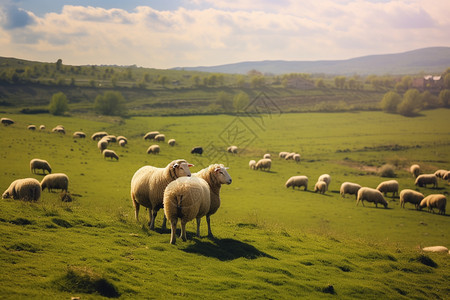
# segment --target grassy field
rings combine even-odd
[[[448,254],[421,252],[420,247],[439,245],[450,247],[450,220],[449,216],[414,210],[412,204],[400,209],[398,198],[389,198],[388,210],[369,204],[356,206],[354,197],[340,198],[339,189],[341,182],[350,181],[372,187],[387,179],[377,175],[377,169],[387,163],[394,165],[400,187],[416,189],[413,178],[406,169],[413,163],[420,163],[423,174],[450,167],[450,127],[449,110],[424,111],[422,116],[409,118],[377,112],[281,114],[238,116],[136,117],[124,120],[102,117],[87,120],[84,116],[60,117],[40,115],[2,114],[15,120],[16,124],[0,128],[2,174],[0,178],[0,188],[4,191],[14,179],[28,177],[43,178],[29,171],[29,161],[35,157],[49,160],[54,172],[63,172],[69,176],[72,202],[61,202],[59,193],[43,192],[41,199],[35,203],[6,199],[0,201],[0,264],[1,299],[67,299],[74,295],[88,300],[115,297],[126,299],[223,298],[258,299],[331,298],[447,299],[449,294],[450,267]],[[141,209],[140,223],[136,222],[129,194],[131,176],[143,165],[163,167],[176,158],[184,158],[196,165],[190,169],[195,172],[212,163],[221,162],[229,166],[233,184],[221,187],[222,206],[211,218],[215,239],[206,238],[206,221],[202,221],[201,238],[195,237],[195,222],[188,224],[188,241],[169,245],[170,231],[160,231],[163,211],[158,214],[155,232],[147,229],[148,213]],[[109,146],[121,156],[118,162],[103,159],[94,140],[73,139],[71,134],[80,129],[88,135],[105,129],[110,134],[127,136],[129,143],[126,147]],[[148,155],[145,150],[152,143],[141,138],[150,130],[158,130],[179,143],[173,148],[162,142],[160,155]],[[264,153],[272,153],[273,163],[270,172],[249,170],[247,161],[261,158]],[[284,183],[292,175],[309,176],[309,191],[286,189]],[[312,192],[315,181],[323,172],[332,175],[330,189],[324,196]],[[424,194],[442,193],[448,195],[449,183],[440,180],[438,188],[417,188]],[[296,151],[303,157],[300,163],[278,159],[279,151]],[[202,157],[190,155],[190,149],[198,144],[206,149]],[[26,129],[27,124],[46,124],[47,130],[33,132]],[[232,143],[243,150],[233,157],[224,151]],[[53,134],[50,129],[59,124],[65,125],[67,135]]]

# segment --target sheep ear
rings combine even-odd
[[[173,169],[178,168],[179,164],[178,166],[178,163],[176,163],[173,165]]]
[[[188,167],[193,167],[195,165],[188,163]]]
[[[221,170],[221,169],[222,168],[218,167],[214,169],[214,172],[217,172]]]

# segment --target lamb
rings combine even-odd
[[[1,122],[4,126],[8,126],[13,124],[15,123],[12,119],[8,118],[1,118]]]
[[[422,193],[409,189],[405,189],[400,192],[400,206],[404,208],[405,207],[405,203],[408,202],[414,204],[416,209],[418,210],[421,202],[424,198],[424,196]]]
[[[261,159],[256,163],[255,168],[255,170],[259,170],[258,169],[270,171],[271,165],[271,159]]]
[[[166,187],[169,183],[180,177],[187,176],[192,176],[189,167],[194,166],[183,159],[179,159],[171,162],[164,168],[159,168],[151,166],[144,166],[135,172],[131,180],[131,197],[133,205],[135,209],[135,217],[138,222],[139,209],[141,205],[149,209],[149,226],[153,231],[156,216],[158,211],[163,205],[163,194]],[[166,229],[166,218],[164,217],[162,228]]]
[[[176,142],[176,140],[174,139],[170,139],[168,142],[169,145],[171,146],[175,146]]]
[[[345,198],[345,194],[348,194],[355,195],[355,199],[357,196],[357,194],[361,186],[358,184],[350,182],[345,182],[341,184],[340,191],[340,196],[341,194],[342,198]]]
[[[46,126],[44,125],[40,125],[39,128],[41,130],[45,130],[46,128]]]
[[[250,160],[249,163],[249,167],[250,169],[255,170],[256,168],[256,161],[254,160]]]
[[[264,154],[263,158],[267,159],[271,159],[271,154],[267,153],[265,154]]]
[[[421,187],[426,187],[427,184],[433,184],[433,188],[437,188],[438,184],[437,181],[437,177],[433,174],[422,174],[418,176],[415,181],[415,185]]]
[[[415,178],[417,178],[419,176],[420,172],[420,166],[418,164],[414,164],[410,166],[410,171]]]
[[[308,183],[308,179],[307,176],[300,175],[302,176],[293,176],[289,178],[285,184],[286,188],[288,188],[292,186],[293,189],[295,189],[295,187],[299,187],[299,188],[303,186],[305,191],[307,190]]]
[[[36,129],[36,125],[28,125],[27,128],[29,130],[35,131]]]
[[[41,187],[38,180],[31,178],[26,178],[22,179],[18,179],[13,181],[8,188],[2,195],[3,200],[7,198],[18,199],[28,201],[38,201],[40,197],[41,193]]]
[[[197,177],[181,177],[171,182],[165,188],[163,202],[165,215],[171,224],[171,233],[170,244],[176,244],[176,230],[178,219],[181,219],[181,233],[180,237],[185,241],[187,240],[186,235],[186,224],[195,218],[197,221],[197,236],[199,236],[200,221],[202,217],[206,215],[210,208],[210,190],[206,181]]]
[[[324,194],[326,192],[327,188],[327,183],[324,181],[319,181],[315,184],[314,191],[315,192],[319,192],[320,194]]]
[[[279,153],[279,157],[284,159],[289,153],[290,152],[286,152],[284,151]]]
[[[229,146],[227,149],[227,151],[228,153],[237,154],[238,150],[238,147],[236,146]]]
[[[328,189],[328,188],[331,182],[331,176],[328,174],[323,174],[319,176],[318,181],[318,182],[320,181],[324,181],[327,185],[327,191]]]
[[[434,208],[436,208],[439,210],[439,214],[445,215],[446,203],[447,201],[445,195],[441,194],[431,194],[427,196],[420,202],[419,207],[421,209],[425,207],[427,207],[429,212],[430,211],[434,213]]]
[[[433,174],[437,177],[443,179],[444,175],[446,174],[447,170],[439,169],[441,170],[438,170]]]
[[[40,184],[42,191],[44,191],[46,187],[50,192],[54,189],[60,189],[63,191],[67,192],[68,189],[69,179],[67,175],[63,173],[55,173],[53,174],[49,174],[45,176],[42,180]]]
[[[144,135],[143,139],[145,140],[149,139],[150,140],[154,139],[158,134],[161,134],[157,131],[150,131],[152,132],[148,132]]]
[[[85,138],[86,136],[86,134],[85,133],[80,131],[77,131],[73,133],[73,138]]]
[[[393,199],[396,194],[398,196],[399,185],[397,181],[395,180],[387,180],[389,181],[384,181],[379,184],[376,189],[383,193],[385,197],[388,192],[392,192],[392,197]]]
[[[228,185],[232,183],[232,177],[228,174],[227,169],[229,169],[222,164],[213,164],[191,175],[204,179],[208,183],[210,192],[210,206],[209,210],[206,215],[206,219],[208,228],[208,237],[212,238],[213,236],[211,229],[210,222],[210,216],[217,212],[219,208],[221,203],[220,194],[221,185],[226,184]],[[199,236],[199,228],[197,231],[197,236]]]
[[[364,199],[368,202],[373,202],[376,206],[377,207],[378,203],[381,203],[386,209],[388,205],[388,204],[384,198],[382,193],[376,189],[371,188],[367,187],[361,187],[358,192],[356,205],[358,206],[358,205],[361,200],[361,202],[364,207]]]
[[[94,132],[96,133],[92,134],[91,139],[94,140],[99,140],[105,136],[109,135],[108,134],[108,133],[104,131],[99,131],[101,132]]]
[[[165,141],[165,135],[163,134],[159,134],[155,136],[154,139],[156,141]]]
[[[108,144],[108,143],[107,139],[103,138],[102,138],[98,141],[97,146],[101,153],[103,153],[103,151],[107,148]]]
[[[115,159],[118,161],[119,160],[119,156],[115,153],[115,151],[107,149],[104,149],[102,153],[104,158],[111,158],[112,161],[113,157]]]
[[[31,172],[37,174],[35,169],[39,169],[43,171],[43,174],[45,174],[45,171],[48,171],[49,175],[52,171],[50,164],[45,160],[35,158],[30,161],[30,168]]]
[[[158,145],[151,145],[147,150],[147,154],[158,154],[160,151],[160,146]]]
[[[191,149],[191,154],[197,154],[202,155],[203,151],[203,148],[198,146]]]

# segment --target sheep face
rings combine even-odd
[[[190,177],[191,175],[191,173],[189,167],[191,167],[195,165],[185,162],[176,162],[173,166],[172,168],[175,170],[175,173],[177,177],[181,177],[185,176]]]
[[[228,168],[222,165],[218,167],[214,170],[214,171],[218,180],[220,184],[231,184],[232,180],[231,177],[227,171]]]

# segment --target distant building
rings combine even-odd
[[[413,88],[415,88],[421,91],[423,91],[427,90],[433,92],[439,92],[444,86],[444,81],[442,76],[439,76],[427,75],[422,77],[413,79]]]

